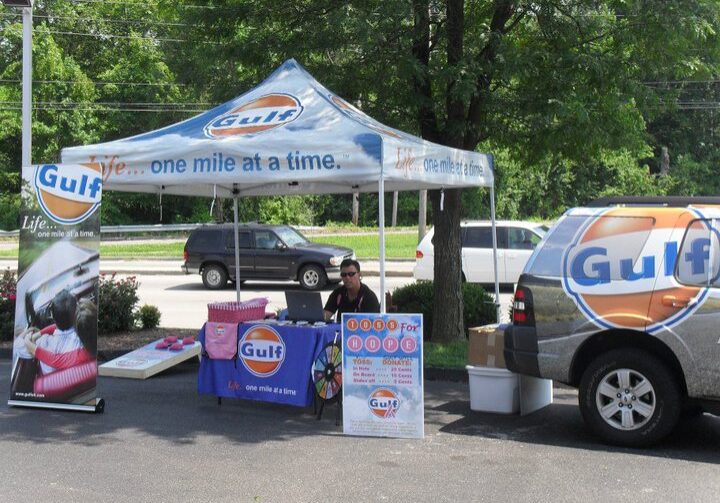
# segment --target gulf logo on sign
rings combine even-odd
[[[265,131],[283,126],[295,120],[301,115],[303,108],[299,99],[291,95],[278,93],[265,95],[235,108],[212,120],[204,127],[205,135],[211,138],[221,138],[259,133]]]
[[[284,342],[280,335],[271,327],[266,325],[257,325],[247,330],[238,344],[238,354],[245,368],[252,374],[259,377],[268,377],[274,375],[281,367],[284,361],[286,349]]]
[[[101,166],[97,163],[87,163],[89,164],[65,165],[55,165],[51,164],[37,166],[35,173],[35,189],[38,202],[44,213],[54,222],[64,225],[70,225],[79,223],[90,217],[100,204],[102,189]]]
[[[678,250],[686,228],[691,221],[702,217],[699,211],[682,208],[614,208],[600,212],[581,227],[563,256],[563,288],[590,320],[600,327],[642,329],[651,332],[677,324],[701,305],[707,293],[707,288],[683,285],[677,282],[674,275],[677,262],[696,264],[707,259],[707,246],[702,245],[698,250],[679,255]]]
[[[373,415],[382,419],[386,419],[395,417],[400,406],[400,400],[394,392],[385,388],[379,388],[372,392],[372,393],[368,399],[368,406]]]

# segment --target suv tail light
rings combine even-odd
[[[424,256],[422,252],[418,249],[417,251],[416,249],[416,259],[422,259]]]
[[[185,251],[184,249],[183,254],[183,259],[186,263],[188,261],[189,255],[186,249]]]
[[[527,288],[522,286],[518,286],[515,293],[513,304],[513,312],[512,316],[514,325],[535,326],[532,292]]]

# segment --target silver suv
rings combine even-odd
[[[505,331],[505,356],[509,370],[555,380],[579,388],[579,404],[584,420],[595,433],[609,443],[631,446],[652,445],[673,430],[682,411],[720,413],[720,216],[720,198],[627,198],[600,200],[590,207],[570,209],[547,233],[529,261],[519,281],[514,300],[513,323]]]

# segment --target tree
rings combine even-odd
[[[520,207],[505,199],[499,206],[524,214],[554,216],[569,204],[582,203],[601,194],[619,191],[662,192],[665,187],[657,183],[641,160],[651,155],[646,130],[646,121],[668,107],[644,81],[711,73],[718,59],[712,50],[695,51],[700,44],[718,48],[718,4],[710,0],[540,0],[533,2],[514,0],[374,0],[354,1],[309,0],[281,4],[267,0],[222,2],[223,9],[234,9],[237,14],[229,19],[227,10],[205,11],[200,21],[208,29],[195,31],[205,42],[218,35],[211,60],[234,63],[219,79],[218,65],[208,65],[215,83],[243,80],[249,75],[258,78],[290,56],[297,58],[330,88],[350,101],[361,103],[364,111],[390,125],[421,134],[424,139],[472,151],[478,148],[502,153],[496,174],[499,185],[517,192],[514,182],[521,180]],[[462,191],[430,192],[435,235],[436,298],[448,299],[436,308],[433,341],[462,337],[462,315],[459,220],[463,214]]]

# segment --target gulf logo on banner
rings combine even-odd
[[[678,249],[689,222],[702,217],[699,211],[682,208],[613,208],[599,212],[581,227],[563,256],[563,288],[585,315],[596,325],[607,328],[642,329],[651,332],[677,324],[700,306],[706,297],[707,288],[679,284],[675,278],[675,269],[679,259],[681,269],[685,262],[697,263],[697,258],[686,252],[679,258]]]
[[[54,222],[64,225],[70,225],[80,223],[89,217],[101,203],[102,188],[101,165],[96,162],[86,164],[62,164],[58,165],[50,164],[37,166],[34,180],[37,199],[42,210]]]
[[[258,377],[268,377],[274,375],[281,367],[285,358],[286,348],[283,340],[279,334],[271,327],[266,325],[256,325],[247,330],[238,344],[238,354],[245,368],[252,374]]]
[[[379,388],[372,393],[368,399],[368,407],[374,416],[384,419],[393,418],[395,417],[400,406],[400,401],[397,395],[391,390],[384,388]]]
[[[211,138],[221,138],[259,133],[283,126],[295,120],[301,115],[303,108],[299,99],[291,95],[278,93],[265,95],[234,108],[228,112],[213,119],[204,127],[205,135]]]

